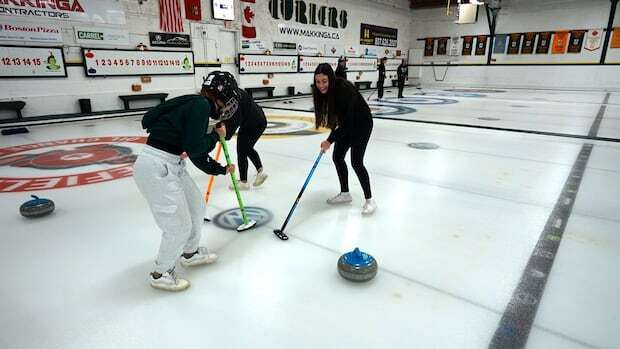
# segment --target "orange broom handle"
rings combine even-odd
[[[209,181],[207,189],[205,196],[205,203],[208,203],[212,187],[214,182],[215,176],[213,175],[211,175]],[[218,147],[217,148],[215,157],[215,161],[218,161],[219,159],[222,147],[221,143],[218,143]]]

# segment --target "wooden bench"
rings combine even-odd
[[[26,103],[23,101],[2,101],[4,102],[0,102],[0,110],[12,110],[16,111],[17,119],[22,119],[22,115],[21,111],[24,107]]]
[[[254,98],[253,93],[256,92],[267,92],[267,96],[269,97],[273,97],[273,92],[275,88],[276,87],[248,87],[250,88],[245,88],[245,90],[250,96],[250,97]]]
[[[159,99],[161,104],[162,103],[164,102],[168,95],[168,93],[152,93],[148,94],[144,94],[124,95],[120,95],[119,98],[123,101],[125,110],[130,110],[129,102],[131,101],[140,100]]]
[[[370,89],[371,87],[371,81],[355,81],[354,83],[358,90],[363,89]]]

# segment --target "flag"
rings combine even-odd
[[[523,34],[523,40],[521,50],[521,54],[532,54],[534,50],[534,43],[538,34],[539,33],[533,32],[528,32]]]
[[[201,5],[200,0],[186,0],[184,1],[185,5],[185,11],[186,19],[200,21],[201,19]]]
[[[241,13],[243,21],[242,24],[242,36],[245,38],[256,38],[256,29],[254,24],[255,12],[254,10],[255,0],[241,0],[241,9],[242,7]]]
[[[508,35],[506,34],[499,34],[495,36],[494,44],[493,53],[500,54],[505,54],[506,52],[506,42]]]
[[[581,52],[586,30],[577,30],[575,31],[571,31],[570,39],[568,49],[568,53],[579,53]]]
[[[602,34],[603,30],[602,28],[599,28],[595,29],[589,30],[587,39],[586,39],[584,48],[589,51],[594,51],[599,49],[601,45]]]
[[[160,29],[165,32],[184,32],[181,10],[178,0],[159,0],[160,10]]]
[[[568,43],[568,38],[569,32],[567,31],[559,31],[555,32],[553,41],[552,46],[552,54],[565,54]]]

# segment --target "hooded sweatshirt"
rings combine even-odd
[[[209,157],[208,153],[213,150],[219,138],[215,130],[207,135],[208,121],[212,110],[206,99],[199,95],[184,95],[167,101],[149,110],[142,119],[142,125],[149,135],[147,144],[176,155],[186,152],[194,165],[206,173],[211,174],[226,174],[225,168]]]

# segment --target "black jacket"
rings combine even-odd
[[[382,82],[384,81],[386,76],[386,72],[385,65],[382,63],[381,62],[378,66],[378,81]]]
[[[331,143],[342,141],[349,141],[354,144],[358,138],[362,140],[372,128],[373,124],[371,111],[365,100],[354,85],[350,82],[340,78],[336,78],[335,89],[334,87],[336,109],[336,113],[338,117],[338,124],[331,132],[327,140]]]
[[[406,65],[402,64],[398,66],[397,70],[398,80],[402,82],[404,82],[404,81],[408,75],[408,66]]]
[[[339,64],[335,72],[335,76],[338,77],[342,78],[345,80],[347,80],[347,72],[346,74],[347,68]]]
[[[226,141],[232,138],[238,128],[240,133],[248,132],[253,133],[257,129],[261,128],[264,129],[268,123],[262,108],[255,103],[250,95],[245,90],[239,89],[237,90],[240,95],[239,107],[233,117],[224,121],[227,130]]]

